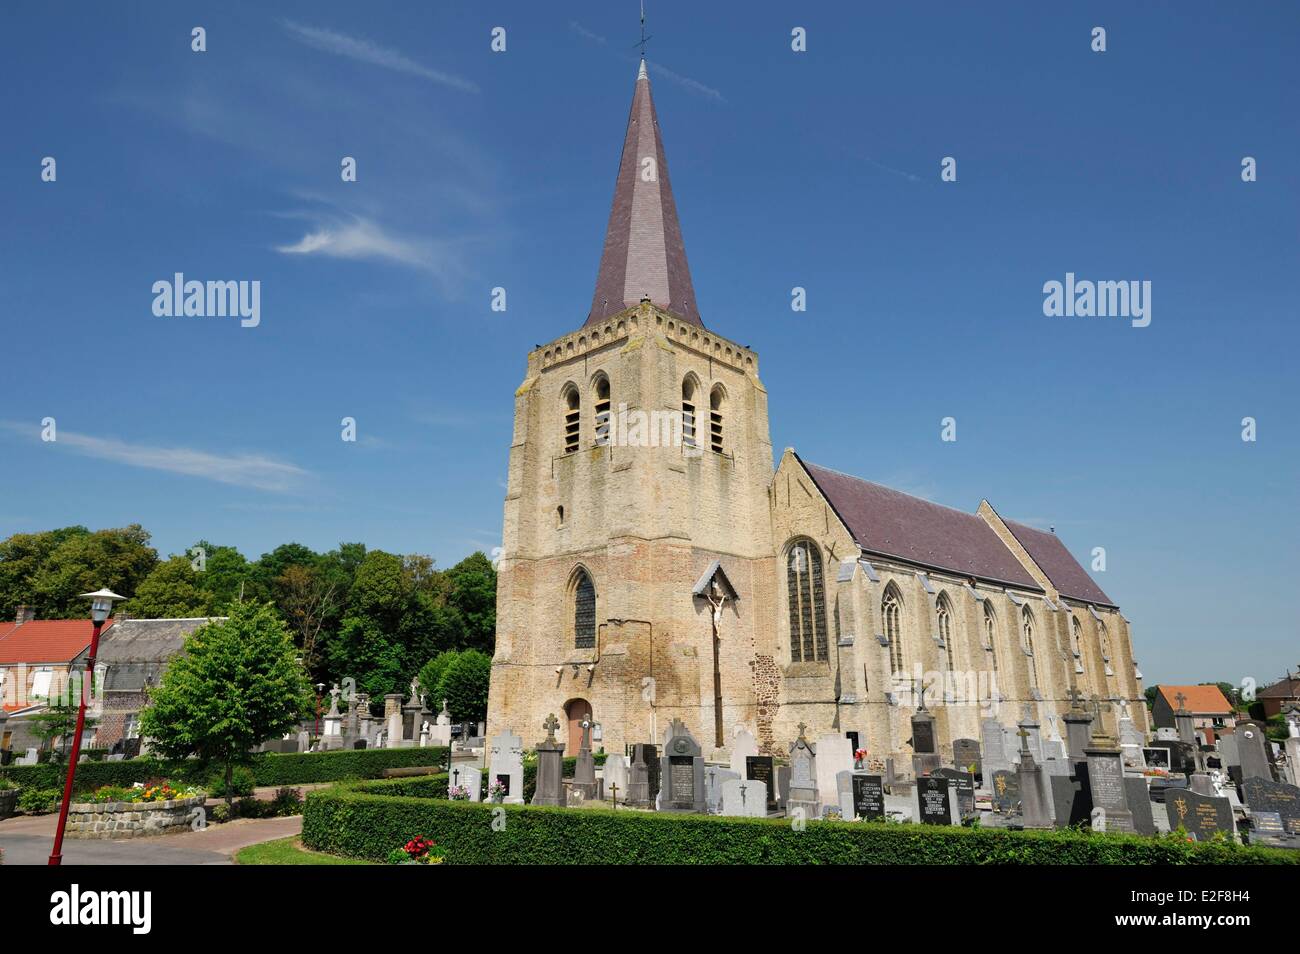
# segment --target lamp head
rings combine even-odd
[[[102,623],[111,615],[113,602],[125,599],[125,598],[103,587],[101,590],[90,593],[80,594],[85,598],[90,598],[92,602],[92,620],[97,623]]]

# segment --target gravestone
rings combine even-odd
[[[1093,721],[1093,716],[1081,708],[1071,708],[1062,719],[1066,724],[1067,755],[1072,762],[1079,762],[1085,760],[1084,749],[1091,744],[1091,728]]]
[[[952,782],[944,776],[920,776],[916,780],[917,816],[922,824],[959,825],[960,821],[956,811],[956,802],[952,795]]]
[[[1022,746],[1026,744],[1029,751],[1033,757],[1036,764],[1041,765],[1044,759],[1042,747],[1041,727],[1033,713],[1033,708],[1032,704],[1026,704],[1016,735],[1019,735],[1019,730],[1026,731],[1028,735]]]
[[[1020,802],[1019,779],[1015,772],[1003,769],[999,769],[993,773],[991,781],[993,811],[1003,814],[1019,813],[1021,807]]]
[[[834,733],[820,736],[815,747],[816,757],[816,780],[819,799],[818,813],[829,807],[838,808],[839,804],[837,785],[837,778],[840,772],[852,772],[854,765],[852,743],[845,737]]]
[[[1238,746],[1243,780],[1255,778],[1274,780],[1268,756],[1267,740],[1263,727],[1255,722],[1244,722],[1237,725]]]
[[[1258,811],[1279,813],[1284,831],[1293,836],[1300,836],[1300,787],[1290,785],[1258,777],[1245,778],[1241,784],[1243,801],[1252,815]]]
[[[941,768],[935,774],[948,778],[953,784],[957,799],[959,814],[964,819],[975,814],[975,794],[974,777],[972,773],[955,769]]]
[[[581,732],[574,776],[570,788],[581,792],[584,799],[589,800],[594,799],[597,794],[594,759],[591,747],[591,734],[594,723],[591,715],[586,715],[580,723]]]
[[[839,817],[846,821],[853,820],[854,814],[852,780],[854,773],[848,770],[837,773],[836,780],[837,801]]]
[[[778,811],[785,811],[788,802],[790,789],[791,770],[789,765],[779,765],[776,769],[776,802]]]
[[[1235,834],[1235,824],[1232,809],[1227,799],[1200,795],[1187,789],[1167,793],[1165,806],[1170,830],[1182,827],[1197,841],[1208,841],[1221,832],[1232,838]]]
[[[1126,789],[1127,805],[1132,813],[1134,828],[1139,835],[1154,836],[1157,831],[1152,809],[1148,786],[1145,778],[1136,776],[1125,776],[1124,783]]]
[[[1238,741],[1234,732],[1219,736],[1216,744],[1225,766],[1241,765],[1238,748]]]
[[[652,804],[657,801],[661,786],[661,779],[662,765],[658,745],[651,743],[643,744],[645,761],[647,768],[649,791],[649,799]]]
[[[918,777],[931,773],[940,767],[941,761],[937,751],[935,719],[925,708],[922,701],[922,706],[911,718],[913,761],[914,775]]]
[[[746,758],[745,765],[744,777],[750,779],[763,782],[768,796],[768,811],[775,811],[777,807],[777,781],[775,777],[774,761],[772,756],[753,755]]]
[[[800,722],[798,738],[790,746],[790,785],[787,795],[786,808],[788,815],[801,811],[803,819],[819,818],[816,760],[815,748],[807,740],[805,735],[806,725]]]
[[[1212,781],[1209,775],[1205,773],[1194,773],[1188,777],[1188,788],[1200,795],[1213,796],[1218,794]]]
[[[726,782],[732,780],[739,780],[743,777],[735,772],[720,766],[712,765],[707,765],[704,770],[706,811],[711,814],[723,814],[723,787]]]
[[[602,778],[605,797],[612,800],[617,799],[623,802],[627,801],[629,773],[626,758],[621,754],[616,753],[607,755],[603,770]]]
[[[1033,753],[1027,748],[1030,734],[1028,725],[1023,723],[1018,733],[1022,742],[1019,765],[1017,769],[1020,793],[1022,826],[1027,829],[1051,828],[1053,824],[1053,814],[1047,803],[1047,788],[1041,768],[1036,762]]]
[[[1162,769],[1169,772],[1172,768],[1172,759],[1170,749],[1163,747],[1145,747],[1141,750],[1144,763],[1148,769]]]
[[[1094,739],[1094,745],[1084,750],[1087,757],[1087,770],[1095,820],[1097,808],[1104,810],[1104,831],[1134,832],[1133,815],[1127,804],[1127,791],[1125,787],[1121,751],[1117,748],[1112,748],[1103,742],[1103,737],[1099,736]]]
[[[706,812],[704,785],[704,761],[700,747],[681,719],[674,719],[670,725],[664,753],[661,757],[661,776],[660,809],[669,812],[685,812],[702,813]]]
[[[511,731],[506,731],[493,737],[490,749],[489,774],[489,786],[497,783],[505,786],[503,801],[508,804],[523,804],[523,756],[522,739]]]
[[[767,793],[762,782],[745,778],[733,777],[723,782],[721,791],[722,797],[721,814],[726,816],[747,817],[767,817]],[[736,774],[728,771],[728,775]]]
[[[1092,807],[1091,795],[1088,786],[1086,770],[1071,776],[1054,776],[1049,778],[1053,803],[1054,826],[1058,828],[1081,826],[1090,822]]]
[[[740,727],[735,732],[732,739],[730,758],[730,770],[742,778],[746,777],[746,759],[759,753],[755,736],[746,727]]]
[[[482,773],[477,763],[466,762],[452,765],[448,779],[449,792],[452,787],[462,787],[468,792],[468,801],[479,802],[481,798]]]
[[[633,748],[633,759],[628,771],[627,788],[625,793],[627,804],[639,807],[647,807],[653,804],[653,797],[651,793],[646,751],[647,746],[643,744],[636,744]]]
[[[881,776],[854,771],[852,778],[852,798],[853,816],[869,821],[883,819],[885,812],[883,780]]]
[[[555,733],[560,724],[552,712],[542,724],[547,733],[546,738],[536,746],[537,762],[535,789],[532,804],[542,806],[561,806],[565,804],[563,784],[563,758],[564,744],[556,739]]]
[[[1002,727],[996,719],[986,718],[981,721],[981,739],[982,769],[986,779],[991,778],[996,771],[1009,769],[1011,763],[1005,752],[1004,745]]]
[[[953,740],[952,746],[954,766],[962,771],[972,771],[977,778],[982,778],[982,763],[980,745],[977,740],[968,738]]]
[[[1300,839],[1287,833],[1280,814],[1276,812],[1257,811],[1250,814],[1250,843],[1278,847],[1300,847]]]

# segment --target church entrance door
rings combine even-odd
[[[568,739],[565,752],[566,757],[576,756],[580,748],[582,736],[582,729],[580,724],[584,718],[589,718],[592,713],[592,708],[589,702],[583,699],[572,699],[564,705],[568,724]]]

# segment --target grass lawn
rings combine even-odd
[[[311,851],[303,848],[298,835],[245,847],[235,853],[235,863],[241,865],[368,865],[372,862]]]

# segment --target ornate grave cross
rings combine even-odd
[[[1066,695],[1071,701],[1070,709],[1082,711],[1083,707],[1084,697],[1077,687],[1072,687]]]
[[[554,713],[550,713],[544,722],[543,727],[547,732],[546,743],[556,743],[555,731],[559,728],[559,723]]]
[[[800,722],[798,725],[799,732],[798,737],[800,739],[805,739],[805,733],[807,726],[805,722]]]
[[[1090,708],[1094,718],[1100,721],[1102,712],[1110,712],[1112,708],[1111,704],[1107,701],[1101,700],[1099,696],[1094,693],[1091,698],[1090,704]]]
[[[1021,738],[1021,754],[1030,754],[1029,751],[1027,741],[1030,735],[1027,729],[1022,725],[1015,734]]]
[[[617,794],[619,787],[616,783],[611,783],[610,788],[613,801],[613,807],[616,809],[618,805]]]
[[[1178,711],[1180,714],[1186,712],[1185,704],[1186,702],[1186,695],[1180,691],[1180,692],[1176,694],[1175,699],[1178,705]]]
[[[581,747],[585,749],[590,749],[590,731],[592,724],[590,717],[585,717],[580,724],[583,731],[581,743]]]

